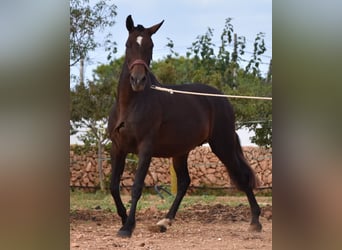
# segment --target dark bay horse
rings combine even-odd
[[[133,19],[129,15],[126,20],[126,26],[129,33],[126,45],[125,61],[122,70],[117,91],[118,96],[109,117],[108,130],[112,143],[111,155],[112,167],[112,172],[110,189],[123,225],[117,234],[122,237],[130,237],[136,224],[135,217],[137,203],[142,193],[144,182],[152,157],[172,157],[173,163],[177,178],[177,195],[166,217],[157,223],[161,231],[165,231],[175,217],[176,213],[190,183],[190,179],[187,166],[188,153],[195,147],[208,142],[212,150],[225,165],[232,180],[238,188],[246,193],[251,209],[252,216],[250,230],[261,231],[262,226],[259,221],[260,209],[253,192],[256,182],[254,173],[248,164],[243,155],[238,136],[235,131],[235,119],[232,106],[226,98],[172,94],[151,89],[151,85],[161,86],[151,71],[149,66],[152,58],[153,43],[151,37],[162,25],[163,21],[149,28],[145,28],[141,25],[134,26]],[[120,196],[120,179],[124,169],[125,159],[128,153],[138,154],[139,160],[132,191],[131,207],[128,216]],[[221,94],[217,89],[203,84],[185,84],[171,87],[181,90]]]

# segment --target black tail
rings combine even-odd
[[[237,133],[235,133],[235,149],[236,159],[238,164],[238,168],[234,171],[240,172],[231,175],[232,181],[236,184],[239,189],[245,191],[247,187],[248,188],[252,188],[253,189],[257,187],[258,183],[255,174],[253,170],[248,163],[244,156],[240,142],[239,137]]]

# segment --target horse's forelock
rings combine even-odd
[[[145,29],[145,27],[139,24],[138,26],[137,24],[136,30],[140,32],[144,31]]]

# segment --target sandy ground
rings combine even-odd
[[[222,249],[272,249],[272,206],[268,205],[262,208],[262,214],[260,220],[263,226],[262,232],[249,232],[250,211],[248,206],[242,205],[233,207],[226,205],[214,204],[216,205],[206,205],[196,204],[178,212],[175,220],[170,228],[164,233],[157,232],[152,229],[156,222],[163,218],[165,213],[152,208],[137,212],[137,223],[136,228],[131,238],[127,239],[123,239],[115,236],[121,225],[121,220],[116,214],[102,210],[79,210],[73,211],[70,216],[70,249],[164,249],[176,250],[183,249],[200,250],[209,249],[213,250]]]

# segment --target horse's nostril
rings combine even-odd
[[[146,80],[146,76],[143,76],[141,80],[142,82]]]

